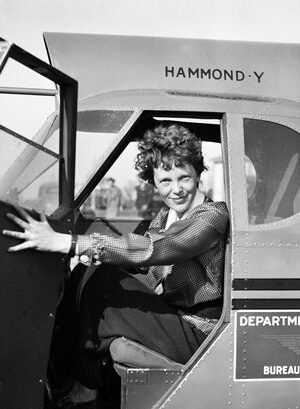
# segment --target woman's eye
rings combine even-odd
[[[160,185],[164,186],[168,186],[170,183],[170,181],[166,180],[164,180],[160,182]]]

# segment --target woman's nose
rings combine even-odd
[[[173,193],[178,194],[182,192],[182,185],[180,183],[176,182],[174,182],[172,187]]]

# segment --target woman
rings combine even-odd
[[[25,220],[10,214],[9,218],[24,229],[24,233],[7,231],[3,234],[25,240],[8,251],[18,251],[28,248],[35,248],[41,251],[54,251],[77,256],[81,263],[98,266],[90,277],[84,276],[79,285],[75,284],[67,303],[75,322],[74,330],[76,342],[74,349],[73,369],[77,381],[69,396],[69,407],[77,407],[82,402],[92,402],[95,397],[95,392],[101,371],[98,364],[101,357],[110,354],[113,360],[131,365],[148,366],[150,358],[152,366],[163,366],[164,362],[186,363],[215,325],[220,315],[222,306],[222,277],[225,241],[228,219],[228,213],[224,202],[213,202],[197,189],[201,174],[205,170],[200,140],[186,128],[176,123],[147,131],[139,145],[139,153],[136,160],[136,165],[140,178],[155,186],[165,204],[151,223],[148,232],[143,236],[131,234],[116,238],[98,234],[82,236],[63,234],[53,231],[43,216],[39,223],[23,211],[19,211]],[[143,272],[147,280],[147,286],[131,274],[135,272]]]

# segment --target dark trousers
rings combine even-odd
[[[86,268],[82,265],[78,265],[74,270],[66,288],[65,295],[60,307],[57,336],[54,344],[60,352],[61,359],[66,362],[62,366],[87,387],[95,388],[99,382],[99,363],[109,355],[109,345],[115,338],[124,337],[137,342],[152,350],[164,355],[170,359],[180,363],[186,363],[206,337],[202,332],[192,327],[177,314],[176,310],[166,303],[163,296],[159,296],[131,274],[123,269],[109,265],[102,265],[97,268],[82,288],[82,281]]]

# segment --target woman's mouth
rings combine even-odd
[[[182,196],[184,197],[171,198],[172,201],[176,203],[182,203],[186,201],[186,196]]]

